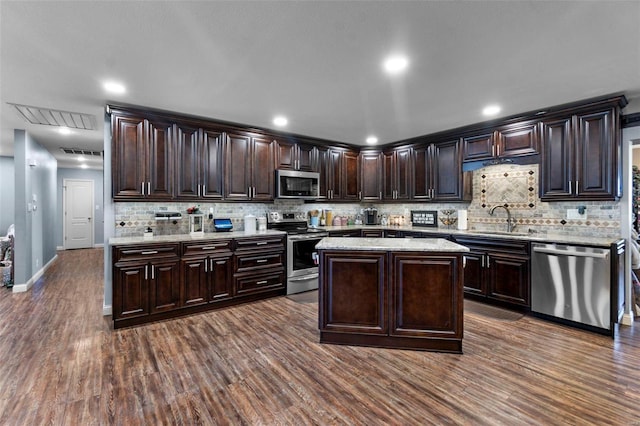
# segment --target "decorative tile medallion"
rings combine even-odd
[[[498,205],[506,205],[510,208],[515,209],[531,209],[535,208],[537,199],[537,168],[526,169],[521,167],[520,170],[516,169],[507,171],[500,170],[495,172],[487,171],[481,175],[481,184],[480,205],[484,208],[488,208]]]

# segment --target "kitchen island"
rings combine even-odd
[[[319,315],[320,343],[326,343],[411,349],[462,353],[463,323],[463,254],[469,251],[467,247],[442,239],[401,239],[329,237],[323,239],[316,247],[319,254]]]

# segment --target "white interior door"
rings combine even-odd
[[[64,245],[65,249],[93,248],[93,229],[94,213],[93,209],[94,199],[94,181],[90,180],[82,180],[64,179]]]

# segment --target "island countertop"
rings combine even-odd
[[[470,249],[462,245],[441,238],[411,239],[378,238],[360,237],[324,237],[316,246],[316,250],[345,250],[368,251],[382,250],[389,251],[414,251],[437,252],[469,252]]]

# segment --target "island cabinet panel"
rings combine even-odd
[[[325,278],[321,284],[326,303],[321,307],[320,322],[321,329],[329,331],[337,331],[350,333],[379,334],[388,334],[388,326],[386,280],[386,253],[373,251],[368,253],[329,252],[323,257]]]
[[[461,336],[463,308],[462,299],[462,282],[460,278],[462,268],[457,256],[435,255],[426,259],[423,254],[401,253],[392,253],[390,262],[392,266],[390,287],[392,308],[393,315],[391,319],[390,334],[400,336],[438,337]]]

